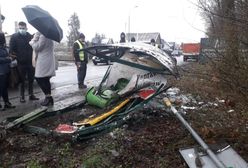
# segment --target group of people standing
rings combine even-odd
[[[38,32],[33,35],[27,32],[27,26],[25,22],[19,22],[18,27],[18,32],[12,35],[10,41],[9,46],[9,50],[7,50],[5,37],[3,33],[0,33],[0,99],[3,98],[4,104],[3,109],[10,108],[16,108],[10,102],[8,96],[8,78],[10,74],[10,64],[13,60],[17,60],[17,67],[20,80],[20,102],[22,103],[26,102],[25,93],[25,82],[27,78],[28,84],[28,90],[29,100],[31,101],[40,100],[34,95],[33,88],[33,83],[35,78],[45,97],[41,104],[42,106],[46,106],[53,105],[54,101],[51,92],[51,85],[50,81],[51,77],[55,76],[55,70],[54,43],[52,39],[46,38],[42,33]],[[75,60],[75,64],[77,68],[78,87],[82,89],[88,88],[84,81],[85,79],[87,69],[88,57],[87,53],[83,49],[87,47],[85,40],[85,35],[80,32],[78,40],[75,41],[73,45],[73,55]],[[120,36],[120,43],[125,42],[125,34],[123,31]],[[156,40],[152,39],[150,44],[154,45]],[[131,41],[134,42],[137,40],[133,37]],[[0,103],[0,109],[2,106]]]
[[[51,87],[50,78],[55,76],[55,66],[54,47],[54,43],[52,39],[46,38],[42,33],[38,32],[33,35],[27,32],[27,26],[25,22],[19,22],[18,27],[18,32],[12,35],[10,40],[9,47],[9,51],[7,50],[5,37],[3,33],[0,33],[0,99],[3,98],[4,104],[3,109],[10,108],[16,108],[10,102],[8,96],[8,78],[10,74],[10,65],[11,61],[16,60],[17,64],[18,73],[20,78],[20,102],[22,103],[26,102],[25,93],[25,82],[27,78],[28,84],[28,90],[29,100],[31,101],[40,100],[34,95],[33,88],[33,83],[35,78],[45,97],[41,104],[42,106],[46,106],[53,105],[54,101],[51,92]],[[73,45],[73,55],[75,60],[75,64],[77,68],[78,87],[82,89],[88,88],[84,81],[85,79],[87,69],[88,57],[87,53],[83,49],[87,47],[85,40],[85,35],[80,32],[78,40],[75,41]],[[123,31],[120,36],[120,43],[125,42],[125,34]],[[150,44],[154,45],[156,40],[152,39]],[[136,42],[135,38],[132,38],[132,42]],[[2,106],[0,103],[0,109]]]
[[[51,87],[50,78],[55,76],[55,70],[54,43],[52,39],[46,38],[42,33],[38,32],[33,35],[27,32],[27,26],[25,22],[18,22],[18,32],[12,35],[10,41],[9,46],[9,50],[7,50],[5,37],[3,33],[0,33],[0,99],[3,98],[4,105],[2,109],[2,105],[0,103],[0,108],[3,110],[10,108],[16,108],[9,102],[8,91],[8,80],[10,73],[10,65],[13,60],[17,60],[17,67],[20,85],[20,103],[26,103],[25,92],[25,82],[27,78],[28,84],[28,97],[30,101],[40,100],[34,95],[33,86],[34,80],[35,78],[38,84],[45,96],[44,100],[41,103],[42,106],[49,106],[54,104],[53,98],[51,94]],[[79,34],[79,39],[74,42],[73,49],[73,55],[75,59],[75,63],[77,68],[78,87],[81,89],[87,88],[87,86],[84,82],[86,74],[87,68],[88,58],[87,53],[82,49],[86,48],[85,37],[86,36],[82,33]]]
[[[41,104],[43,106],[54,105],[53,98],[51,95],[51,87],[50,78],[55,75],[55,67],[54,46],[54,42],[50,39],[46,38],[45,36],[38,32],[33,35],[27,32],[27,26],[25,22],[18,22],[18,32],[12,35],[10,41],[9,46],[9,50],[7,50],[5,36],[3,33],[0,33],[0,98],[3,97],[4,106],[3,110],[16,107],[9,102],[8,93],[8,78],[10,74],[10,64],[12,60],[17,60],[17,66],[20,83],[20,102],[22,103],[26,102],[25,93],[25,82],[27,77],[28,85],[28,90],[29,100],[31,101],[40,100],[34,95],[33,88],[33,83],[35,78],[45,97]],[[0,106],[2,108],[1,103]]]

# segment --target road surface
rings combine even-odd
[[[51,82],[55,88],[61,87],[69,85],[76,85],[77,83],[77,72],[76,67],[74,63],[68,63],[66,64],[68,65],[59,67],[57,71],[56,72],[56,76],[51,79]],[[87,72],[85,80],[86,84],[95,86],[98,82],[100,82],[108,67],[107,65],[100,65],[96,66],[90,61],[88,64],[87,68]]]
[[[56,69],[56,76],[51,78],[52,89],[54,90],[55,88],[58,89],[65,87],[68,87],[74,85],[77,87],[77,72],[76,67],[74,63],[63,63],[64,65],[59,67],[57,71]],[[87,68],[87,72],[85,81],[88,86],[95,86],[100,82],[108,67],[109,66],[103,65],[94,66],[92,62],[89,62]],[[10,100],[14,99],[19,98],[19,92],[17,88],[13,89],[11,89],[9,90],[9,94]],[[41,93],[41,91],[36,82],[34,82],[34,93],[36,94]],[[25,95],[29,94],[28,93],[28,89],[25,90]]]

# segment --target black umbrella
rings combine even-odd
[[[2,13],[0,19],[3,20],[5,20],[5,16],[3,16]]]
[[[34,5],[28,5],[22,8],[22,9],[27,19],[27,21],[41,33],[46,37],[55,41],[60,42],[63,37],[63,31],[59,25],[56,19],[51,16],[48,12],[42,9],[38,6]]]

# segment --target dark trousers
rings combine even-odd
[[[41,78],[36,78],[36,80],[41,89],[45,95],[51,95],[51,87],[50,78],[52,77],[43,77]]]
[[[31,65],[18,65],[18,71],[20,79],[20,94],[23,98],[24,97],[25,89],[25,81],[27,75],[28,83],[28,89],[29,95],[33,95],[33,89],[34,73],[34,67]]]
[[[0,98],[2,97],[4,102],[9,102],[8,91],[8,74],[3,74],[5,75],[0,75]]]
[[[80,65],[80,66],[77,71],[78,71],[77,75],[78,79],[78,83],[79,85],[83,85],[84,83],[85,78],[87,69],[87,63],[83,61],[82,61]]]

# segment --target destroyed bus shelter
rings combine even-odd
[[[136,43],[124,43],[96,46],[83,49],[88,53],[114,62],[107,70],[99,86],[90,88],[87,92],[85,98],[85,102],[78,101],[76,105],[82,105],[85,103],[103,110],[103,113],[86,118],[80,120],[72,121],[71,124],[60,124],[57,128],[48,130],[48,129],[31,125],[30,122],[38,118],[50,116],[63,113],[77,107],[72,103],[63,108],[60,104],[56,108],[56,102],[52,109],[42,109],[41,113],[37,109],[33,116],[32,114],[28,114],[9,123],[6,128],[9,129],[25,124],[24,129],[29,132],[50,135],[68,135],[74,140],[82,140],[91,138],[110,131],[122,125],[127,122],[131,115],[128,115],[135,112],[146,104],[152,99],[168,89],[167,82],[168,75],[174,75],[175,77],[178,75],[175,63],[171,57],[158,48],[147,44],[135,42]]]

